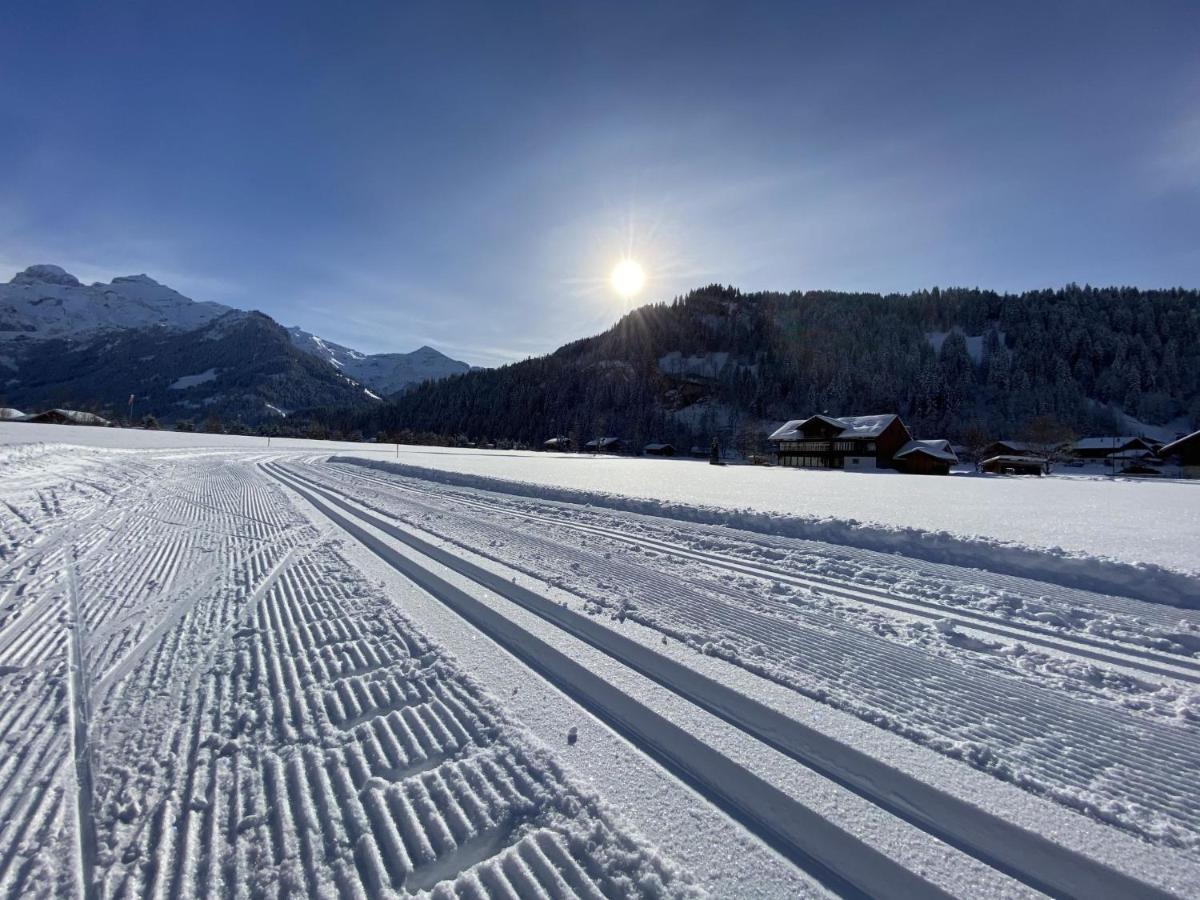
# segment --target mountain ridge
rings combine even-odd
[[[144,274],[113,277],[111,282],[86,285],[59,266],[41,263],[24,269],[0,287],[0,395],[30,406],[67,403],[120,411],[128,394],[143,397],[143,412],[170,417],[212,414],[255,422],[301,408],[331,404],[351,409],[426,380],[471,368],[428,347],[406,354],[365,354],[321,339],[298,328],[287,329],[261,312],[241,310],[221,303],[193,300]],[[141,353],[139,372],[127,371],[123,354]],[[172,347],[172,356],[145,350],[165,343]],[[290,373],[297,383],[289,387],[280,384],[281,373]],[[186,358],[195,371],[180,371],[176,363]],[[246,337],[253,331],[263,343],[255,347]],[[313,364],[294,358],[294,353],[304,354]],[[184,383],[171,389],[164,380]]]
[[[472,367],[468,364],[451,358],[427,345],[410,352],[367,354],[319,337],[298,327],[290,327],[288,331],[294,345],[330,362],[338,370],[385,396],[397,393],[411,385],[469,371]]]

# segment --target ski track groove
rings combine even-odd
[[[380,593],[337,556],[336,547],[294,507],[288,493],[251,466],[226,460],[137,462],[88,457],[89,478],[107,487],[70,492],[42,480],[28,494],[16,492],[0,512],[3,576],[0,590],[0,742],[11,749],[0,758],[0,897],[72,890],[58,859],[74,837],[64,791],[70,755],[63,725],[68,699],[57,686],[68,669],[66,559],[77,558],[80,700],[93,699],[87,743],[93,764],[93,794],[80,802],[96,825],[95,875],[102,895],[163,897],[410,894],[420,885],[441,897],[506,895],[517,886],[534,896],[624,896],[625,879],[647,877],[671,884],[678,874],[646,847],[614,827],[594,801],[571,785],[542,751],[532,751],[483,696]],[[609,852],[592,877],[564,890],[559,868],[517,870],[511,862],[536,833],[571,847],[560,866],[587,867],[588,839]]]
[[[35,486],[0,499],[0,761],[0,898],[70,891],[72,875],[62,865],[78,835],[70,825],[70,699],[60,687],[69,667],[67,563],[77,559],[79,669],[90,708],[91,797],[85,804],[96,828],[95,877],[104,896],[405,896],[420,891],[438,898],[624,896],[627,878],[651,877],[673,885],[678,873],[625,833],[540,750],[528,746],[495,705],[337,552],[339,529],[318,529],[294,506],[290,493],[250,464],[220,457],[161,454],[132,459],[84,455],[68,461],[60,482],[43,475],[33,453],[24,465]],[[758,672],[1154,841],[1195,852],[1200,825],[1200,788],[1177,773],[1200,770],[1197,731],[1063,697],[1020,680],[920,652],[849,625],[833,611],[762,593],[759,583],[789,574],[779,561],[802,543],[753,535],[763,554],[744,567],[759,571],[718,574],[727,537],[695,528],[687,545],[696,582],[683,585],[661,565],[670,548],[645,524],[629,529],[644,552],[605,555],[603,526],[590,524],[582,547],[552,533],[551,504],[537,504],[534,528],[513,529],[510,508],[440,495],[380,477],[370,484],[349,466],[305,464],[301,470],[369,505],[386,497],[389,517],[448,535],[463,546],[573,589],[638,597],[628,614],[675,637],[762,645]],[[1094,809],[1079,801],[1089,789],[1127,805]],[[1080,605],[1078,592],[1047,587],[1045,600]],[[1029,582],[996,576],[990,583],[1027,597]],[[1107,597],[1099,607],[1120,617],[1141,609]],[[1173,628],[1179,614],[1147,613],[1148,627]],[[922,563],[917,568],[949,579],[950,568]],[[951,714],[977,722],[954,732]],[[870,554],[845,553],[847,570]],[[878,590],[855,577],[854,590]],[[911,687],[927,682],[917,704]],[[1144,658],[1175,662],[1157,650]]]
[[[1099,708],[1040,685],[960,665],[846,624],[842,618],[815,608],[803,608],[694,574],[691,583],[670,577],[653,564],[572,546],[566,555],[561,542],[512,528],[510,522],[485,522],[477,509],[446,527],[443,521],[421,515],[446,515],[445,507],[392,490],[382,505],[358,489],[350,495],[388,518],[397,519],[403,504],[416,510],[412,523],[476,552],[513,564],[514,548],[521,548],[520,558],[538,562],[521,570],[553,583],[577,585],[583,577],[599,587],[619,585],[624,595],[636,597],[639,620],[696,644],[726,635],[762,649],[751,668],[819,700],[899,733],[996,776],[1153,841],[1200,855],[1200,783],[1180,780],[1180,771],[1200,771],[1200,736],[1195,729],[1164,724],[1118,709]],[[1096,795],[1113,798],[1102,806],[1087,799]]]
[[[349,484],[366,482],[493,514],[514,515],[523,520],[609,539],[759,578],[782,579],[798,585],[837,591],[838,595],[854,602],[882,604],[889,608],[917,615],[935,614],[965,617],[964,625],[975,628],[982,624],[998,628],[997,634],[1017,634],[1028,640],[1046,639],[1048,644],[1071,654],[1094,648],[1112,655],[1117,664],[1136,665],[1139,658],[1200,672],[1200,661],[1192,656],[1149,651],[1139,646],[1119,646],[1120,640],[1102,641],[1082,635],[1060,633],[1028,621],[1008,619],[914,596],[887,592],[856,583],[849,567],[843,580],[784,569],[761,557],[767,551],[792,552],[796,546],[815,546],[817,542],[755,534],[751,538],[758,547],[749,553],[750,563],[710,549],[685,546],[644,534],[650,526],[623,531],[506,507],[462,496],[460,491],[437,492],[413,485],[413,480],[343,471],[352,467],[333,465],[326,470],[335,477],[350,478]],[[1057,585],[1036,583],[1038,592],[1050,592],[1112,612],[1129,615],[1131,607],[1137,615],[1167,627],[1178,625],[1180,618],[1190,618],[1200,625],[1200,612],[1171,607],[1163,608],[1132,599],[1085,592],[1075,592]],[[987,572],[987,578],[1028,595],[1031,581]],[[707,542],[731,543],[728,535],[712,538],[713,526],[683,525],[702,533]],[[839,547],[836,552],[860,559],[871,559],[871,552]],[[961,577],[951,566],[921,562],[919,566]],[[1186,673],[1166,672],[1168,677],[1186,677]],[[636,521],[650,518],[634,515]],[[1120,653],[1135,657],[1121,659]]]

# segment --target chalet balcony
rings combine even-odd
[[[778,448],[779,452],[802,453],[806,454],[817,453],[828,453],[872,455],[876,450],[875,441],[850,441],[846,440],[830,441],[800,440],[802,441],[781,441]]]

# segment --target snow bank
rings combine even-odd
[[[490,479],[494,489],[537,497],[551,497],[702,522],[727,523],[762,532],[805,537],[1029,577],[1191,608],[1200,608],[1200,484],[1065,476],[1033,479],[966,476],[934,477],[729,466],[716,468],[699,461],[403,446],[274,438],[269,453],[291,450],[402,462],[420,476],[440,480],[463,476],[471,486]],[[0,422],[0,444],[56,443],[128,449],[215,449],[261,453],[268,449],[266,438]]]
[[[1190,485],[1044,479],[1037,480],[875,475],[735,467],[718,468],[687,461],[609,459],[543,454],[441,452],[411,448],[396,463],[354,454],[333,457],[336,461],[351,462],[438,482],[544,499],[583,504],[839,544],[936,562],[1027,577],[1078,588],[1190,608],[1200,608],[1200,493]],[[1173,530],[1162,527],[1169,518],[1178,523]]]

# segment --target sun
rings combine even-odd
[[[633,259],[626,258],[620,261],[613,270],[610,277],[610,281],[614,290],[625,299],[631,298],[638,294],[645,285],[646,275],[641,265]]]

